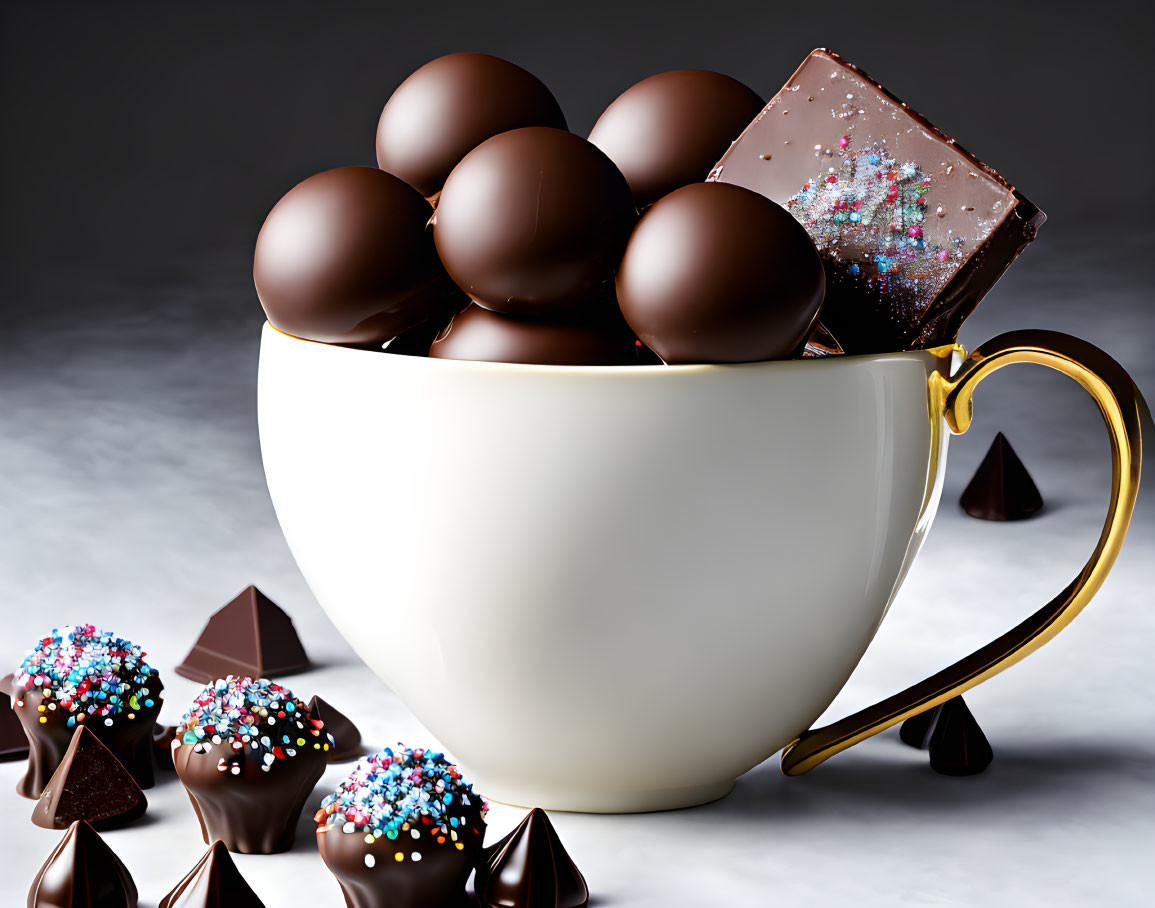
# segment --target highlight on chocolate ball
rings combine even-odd
[[[230,8],[5,10],[5,236],[0,408],[0,904],[45,908],[622,908],[790,905],[1147,905],[1152,903],[1149,668],[1152,514],[1137,508],[1155,316],[1149,293],[1149,66],[1118,34],[1143,33],[1138,17],[953,7],[779,5],[319,4],[257,0]],[[810,41],[844,40],[852,60]]]

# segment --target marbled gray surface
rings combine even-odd
[[[227,263],[146,284],[107,286],[47,280],[25,307],[32,315],[4,338],[0,371],[1,667],[15,666],[25,649],[55,623],[92,621],[142,642],[169,683],[164,717],[173,722],[196,687],[171,672],[209,613],[252,581],[290,610],[320,668],[287,681],[302,695],[318,692],[355,718],[372,745],[430,740],[404,706],[355,659],[311,598],[283,542],[265,491],[256,436],[254,386],[260,317],[242,266]],[[966,697],[996,750],[990,771],[966,780],[938,776],[891,732],[865,742],[801,778],[784,778],[771,760],[744,776],[731,796],[706,808],[621,818],[557,814],[554,820],[601,906],[808,905],[1148,905],[1155,877],[1149,856],[1155,830],[1155,706],[1151,693],[1155,516],[1147,494],[1118,564],[1095,602],[1056,642]],[[1107,445],[1097,412],[1082,390],[1059,375],[1019,366],[983,384],[971,433],[953,441],[944,499],[933,533],[869,653],[827,716],[834,718],[920,678],[1003,631],[1069,581],[1097,538],[1108,489]],[[1076,234],[1051,231],[1004,280],[963,330],[968,347],[1011,327],[1047,327],[1080,335],[1111,351],[1146,390],[1155,389],[1155,313],[1142,259],[1152,237],[1088,247]],[[152,792],[145,822],[105,836],[135,874],[144,905],[154,905],[205,850],[180,784],[168,775]],[[957,495],[999,429],[1005,431],[1041,487],[1048,506],[1035,520],[1000,526],[971,520],[957,510]],[[339,906],[341,900],[302,823],[302,841],[289,855],[238,858],[238,865],[270,908],[300,904]],[[1,904],[22,904],[28,884],[58,836],[28,823],[31,805],[13,792],[20,764],[0,764]],[[495,805],[490,835],[502,835],[521,814]],[[53,301],[68,298],[70,316],[53,317]],[[322,790],[341,776],[331,768]]]

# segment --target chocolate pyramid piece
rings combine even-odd
[[[264,908],[263,904],[240,873],[223,842],[217,839],[191,871],[160,901],[159,908],[234,908]]]
[[[900,728],[900,739],[909,746],[920,749],[926,749],[929,745],[929,739],[935,721],[941,709],[941,705],[909,718],[904,721]]]
[[[980,773],[988,767],[993,759],[993,752],[984,734],[961,697],[956,697],[941,706],[930,734],[929,745],[931,767],[938,773],[956,776],[966,776]]]
[[[32,812],[32,823],[45,828],[64,829],[77,820],[86,820],[95,830],[127,825],[144,814],[148,803],[139,785],[123,765],[86,725],[77,727],[67,751],[42,792]]]
[[[254,586],[250,586],[233,600],[211,616],[196,643],[176,672],[183,677],[205,684],[231,675],[257,678],[287,675],[308,669],[309,662],[290,617]]]
[[[1042,496],[1029,473],[1001,431],[996,437],[974,476],[960,497],[960,505],[968,515],[980,519],[1001,521],[1020,520],[1030,517],[1043,507]]]
[[[89,824],[80,820],[72,823],[33,881],[27,901],[28,908],[137,908],[138,898],[136,886],[126,867]]]
[[[485,852],[475,879],[475,887],[478,899],[484,908],[584,908],[588,902],[588,889],[584,878],[567,853],[545,811],[535,807],[513,831]]]
[[[0,679],[0,762],[13,761],[27,758],[29,753],[28,739],[12,706],[9,686],[13,676],[9,674]]]
[[[318,696],[314,696],[308,704],[311,719],[323,721],[326,732],[333,736],[336,745],[327,753],[327,762],[334,763],[350,761],[362,755],[361,736],[356,726],[344,715]]]

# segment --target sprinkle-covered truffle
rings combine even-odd
[[[326,797],[315,817],[320,830],[362,834],[368,842],[383,837],[393,841],[400,837],[416,839],[425,838],[463,850],[467,844],[479,844],[484,834],[486,803],[461,776],[460,771],[439,752],[419,748],[413,749],[400,747],[395,751],[389,748],[361,759],[336,792]]]
[[[195,699],[192,707],[183,717],[175,732],[176,739],[203,752],[211,745],[228,744],[237,755],[246,754],[259,761],[266,772],[278,761],[296,756],[299,750],[307,749],[327,752],[333,745],[332,737],[325,731],[323,722],[312,718],[306,705],[286,688],[267,679],[229,676],[205,687]],[[230,765],[222,759],[220,772],[230,771]]]
[[[26,656],[12,680],[16,692],[36,690],[42,694],[41,712],[60,709],[70,714],[66,724],[70,729],[79,722],[100,723],[110,726],[121,717],[135,720],[137,712],[154,707],[160,690],[157,672],[145,662],[145,654],[140,647],[107,631],[97,630],[92,624],[55,629]],[[40,723],[47,723],[47,717],[41,714]]]

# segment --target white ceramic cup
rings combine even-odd
[[[268,486],[286,539],[312,591],[350,644],[457,759],[481,793],[503,802],[567,810],[622,812],[687,806],[722,797],[742,773],[802,736],[842,687],[872,639],[934,516],[945,463],[947,428],[961,395],[969,422],[969,386],[949,373],[960,349],[722,366],[552,367],[436,360],[331,346],[292,338],[265,325],[259,372],[259,424]],[[978,682],[957,679],[871,725],[870,734]],[[811,763],[853,742],[844,735]],[[982,369],[973,356],[963,371]]]

